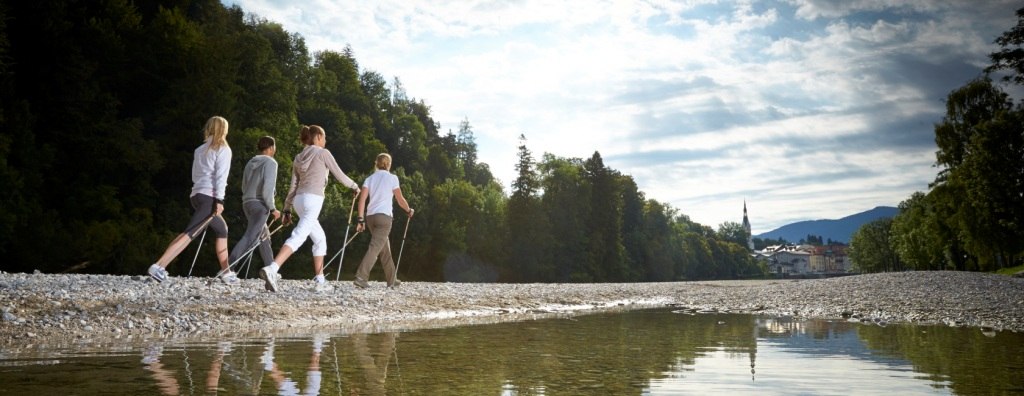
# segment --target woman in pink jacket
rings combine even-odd
[[[279,269],[285,262],[308,238],[312,240],[313,263],[315,275],[314,279],[317,290],[329,289],[323,273],[324,257],[327,251],[326,237],[318,219],[325,197],[325,190],[329,173],[344,185],[359,193],[359,186],[341,170],[332,154],[325,148],[326,136],[324,131],[319,125],[302,126],[299,139],[307,146],[295,158],[292,168],[292,176],[289,191],[284,204],[284,223],[289,223],[293,205],[299,220],[291,234],[279,251],[273,263],[262,268],[259,275],[265,282],[266,289],[275,293],[278,289]]]

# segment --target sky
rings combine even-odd
[[[598,151],[607,167],[633,177],[646,198],[669,204],[695,221],[716,229],[725,222],[741,223],[745,203],[754,236],[797,221],[840,218],[880,206],[896,206],[916,191],[926,192],[936,176],[934,126],[943,119],[946,95],[982,74],[997,37],[1017,24],[1014,11],[1024,5],[1014,1],[866,0],[688,1],[550,0],[310,0],[221,0],[302,36],[310,52],[351,48],[362,71],[375,71],[389,81],[399,80],[410,98],[426,102],[443,135],[468,120],[478,146],[478,155],[510,194],[521,135],[536,160],[546,153],[565,158],[588,158]]]

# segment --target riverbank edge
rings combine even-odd
[[[159,284],[144,276],[26,274],[0,273],[0,346],[12,348],[27,345],[66,345],[153,339],[175,339],[329,331],[335,333],[397,331],[515,321],[608,311],[671,307],[692,314],[719,312],[854,321],[875,325],[905,323],[975,327],[985,331],[1024,331],[1024,279],[992,274],[942,271],[871,274],[825,279],[661,282],[657,283],[563,284],[500,284],[405,282],[398,289],[387,289],[382,282],[371,282],[371,288],[360,290],[347,281],[333,282],[334,290],[317,293],[309,280],[283,280],[281,293],[267,293],[259,279],[244,279],[241,286],[227,286],[209,278],[176,278]]]

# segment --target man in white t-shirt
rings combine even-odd
[[[402,194],[397,176],[390,173],[392,159],[389,154],[382,153],[377,156],[375,161],[376,171],[365,180],[360,191],[357,232],[362,232],[367,226],[371,234],[371,240],[367,251],[356,273],[354,284],[362,289],[370,286],[367,282],[370,272],[379,257],[384,270],[387,287],[394,287],[400,284],[395,271],[395,264],[392,257],[388,238],[392,227],[393,219],[392,208],[394,199],[411,219],[414,212]]]

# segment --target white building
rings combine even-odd
[[[768,261],[769,272],[775,274],[782,274],[803,275],[811,272],[810,263],[811,253],[803,250],[796,250],[777,249],[770,253]]]

